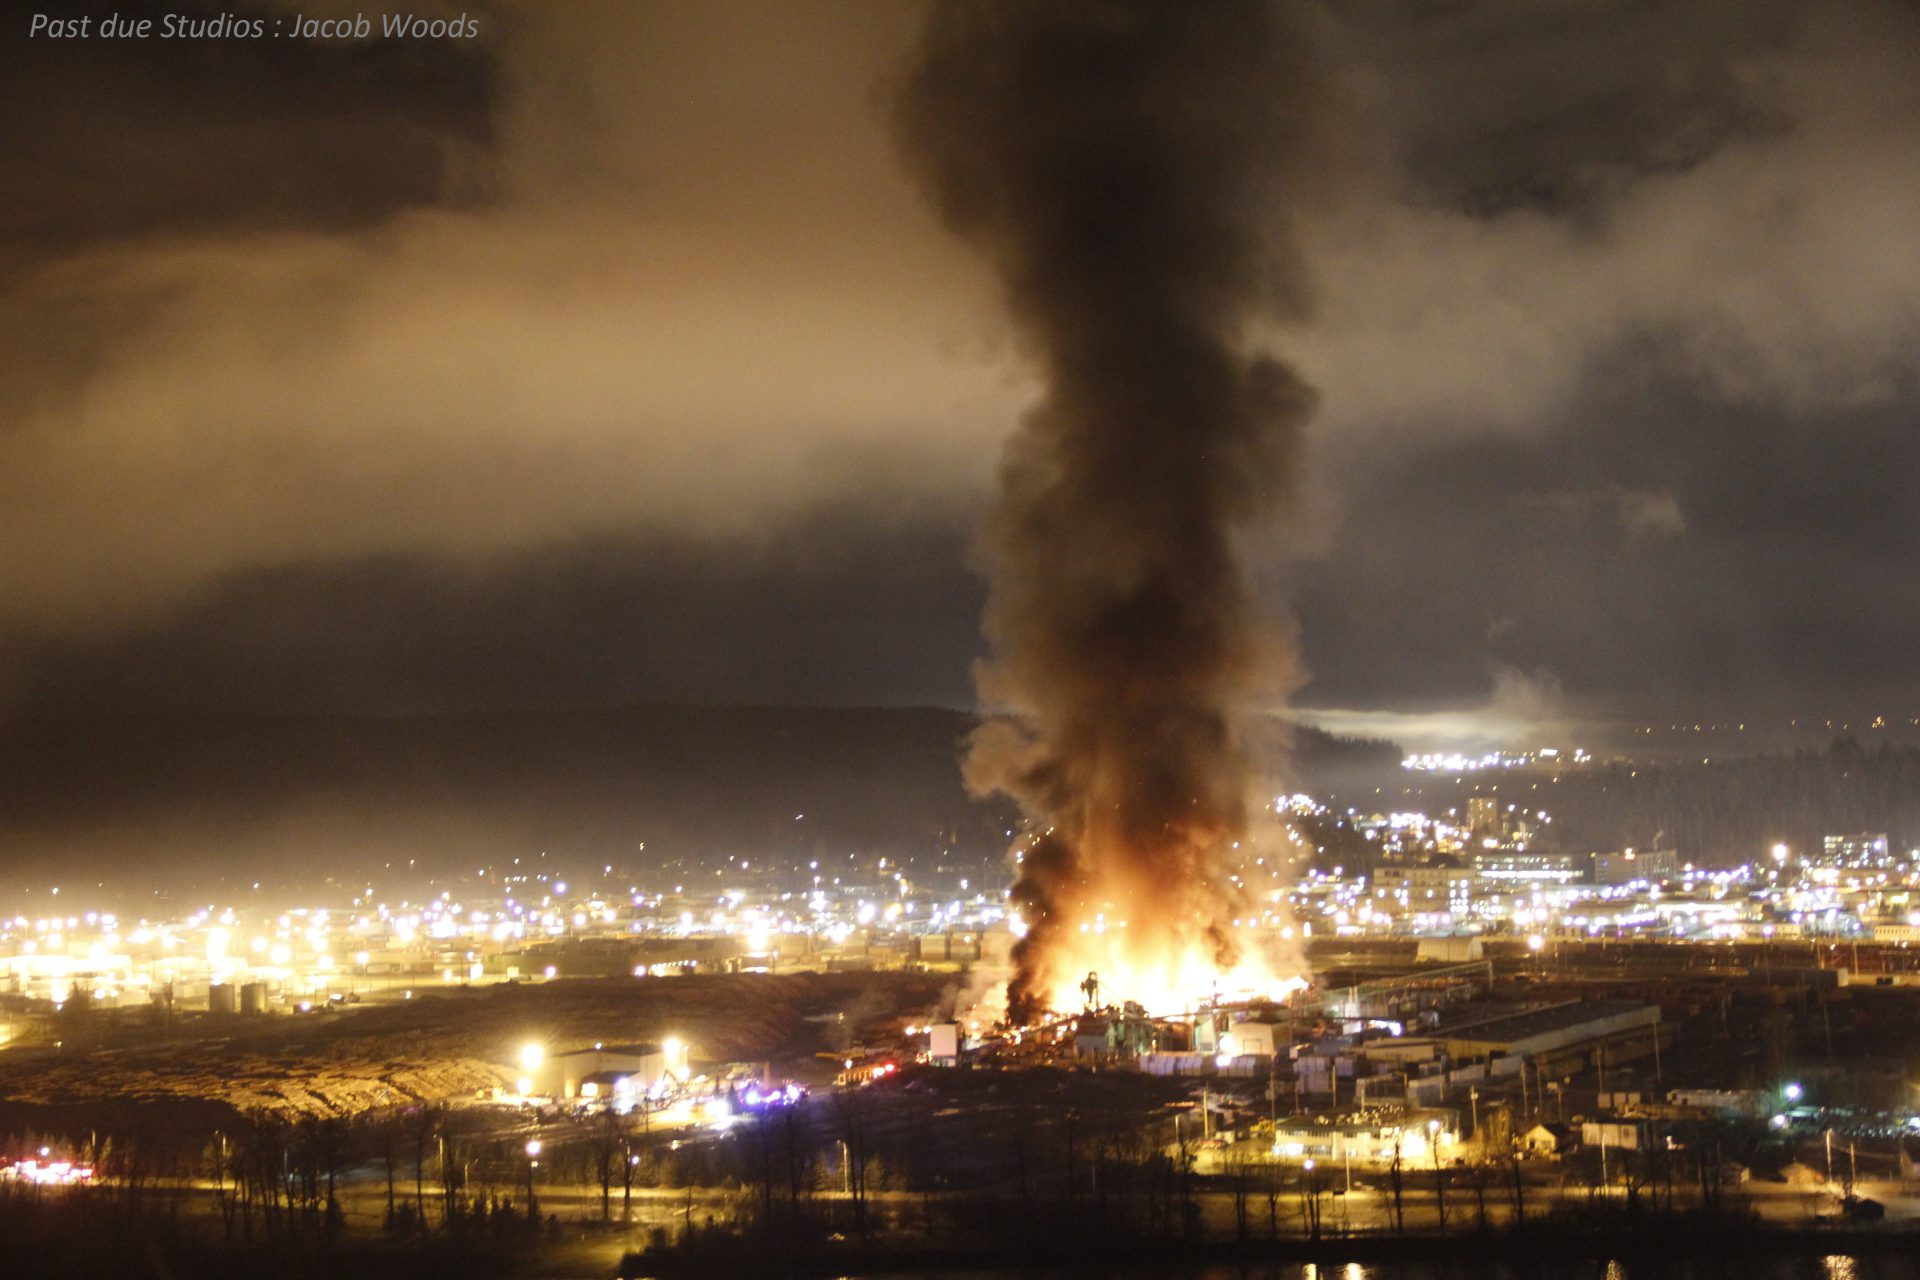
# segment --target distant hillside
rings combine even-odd
[[[647,705],[601,711],[540,711],[379,719],[305,716],[131,717],[0,725],[0,884],[128,880],[137,871],[166,883],[215,871],[278,882],[377,872],[389,861],[443,871],[540,855],[568,873],[613,863],[624,871],[682,867],[737,856],[791,867],[827,855],[886,853],[924,867],[943,850],[949,864],[996,865],[1018,814],[1005,800],[975,801],[963,792],[956,761],[973,717],[945,709],[802,709]],[[1920,845],[1920,749],[1840,740],[1825,750],[1561,773],[1500,772],[1463,779],[1403,773],[1394,744],[1344,738],[1272,722],[1254,746],[1275,783],[1368,808],[1459,806],[1476,791],[1547,809],[1562,845],[1580,849],[1649,844],[1658,833],[1691,857],[1714,863],[1744,858],[1780,838],[1805,849],[1830,832],[1885,829],[1900,846]]]
[[[295,716],[141,717],[15,723],[0,729],[0,874],[14,882],[123,876],[126,868],[151,868],[160,876],[222,868],[238,876],[362,873],[411,858],[437,870],[546,853],[568,869],[612,863],[636,869],[736,855],[791,863],[827,853],[876,851],[910,856],[948,849],[953,860],[983,863],[1000,858],[1016,813],[1006,801],[976,801],[964,794],[956,762],[973,717],[943,709],[796,709],[646,705],[605,711],[537,711],[374,719]],[[1396,748],[1299,730],[1290,752],[1299,786],[1367,775],[1398,760]],[[1271,761],[1283,758],[1277,732],[1261,748]]]
[[[1687,857],[1711,865],[1731,864],[1757,855],[1779,840],[1799,850],[1817,848],[1823,835],[1864,831],[1887,832],[1898,849],[1920,846],[1920,749],[1883,742],[1870,749],[1851,738],[1841,738],[1827,749],[1662,765],[1623,765],[1559,774],[1520,771],[1479,775],[1463,786],[1446,777],[1406,784],[1405,802],[1441,808],[1463,804],[1465,795],[1490,793],[1524,806],[1545,809],[1554,819],[1551,830],[1562,847],[1585,850],[1652,844],[1656,835]]]

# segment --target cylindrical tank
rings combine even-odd
[[[241,1012],[252,1015],[265,1013],[266,1004],[266,984],[262,982],[250,982],[243,985],[240,992]]]
[[[214,1014],[234,1014],[236,1007],[236,995],[234,985],[227,983],[217,983],[209,987],[209,1011]]]

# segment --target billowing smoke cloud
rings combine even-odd
[[[1233,970],[1247,962],[1232,926],[1241,909],[1225,856],[1248,834],[1252,775],[1236,726],[1251,698],[1285,683],[1288,656],[1256,620],[1235,537],[1286,494],[1296,442],[1315,397],[1288,367],[1244,350],[1244,328],[1255,313],[1300,314],[1307,296],[1299,267],[1272,234],[1314,92],[1304,35],[1271,3],[978,4],[937,6],[898,108],[904,147],[951,227],[988,254],[1045,389],[1006,450],[985,545],[992,583],[985,626],[995,655],[977,676],[984,701],[1011,713],[976,736],[966,765],[972,786],[1013,794],[1036,823],[1014,896],[1028,926],[1008,1002],[1016,1019],[1068,997],[1085,968],[1107,957],[1121,969],[1102,972],[1114,996],[1159,1000],[1198,974]]]

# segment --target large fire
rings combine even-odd
[[[1112,860],[1095,860],[1102,891],[1084,892],[1044,908],[1052,913],[1038,931],[1016,913],[1012,927],[1022,937],[1021,959],[1035,1003],[1058,1014],[1094,1005],[1137,1004],[1153,1016],[1175,1016],[1215,1003],[1254,1000],[1282,1001],[1308,986],[1302,945],[1283,907],[1272,902],[1262,911],[1256,894],[1228,869],[1206,874],[1204,859],[1194,875],[1176,882],[1150,880],[1131,890]]]
[[[1137,1003],[1151,1016],[1173,1016],[1196,1011],[1211,1002],[1237,1002],[1259,999],[1281,1002],[1310,985],[1301,973],[1284,971],[1251,936],[1238,961],[1224,968],[1216,961],[1212,945],[1196,939],[1156,938],[1130,928],[1126,921],[1100,921],[1064,937],[1047,958],[1044,981],[1051,1008],[1059,1012],[1079,1008],[1091,999],[1101,1004]],[[1088,977],[1097,977],[1097,994],[1087,991]]]

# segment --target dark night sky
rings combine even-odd
[[[28,41],[24,9],[0,29],[10,180],[0,219],[0,701],[15,708],[258,708],[375,711],[668,700],[969,705],[982,590],[967,557],[999,444],[1034,393],[985,271],[923,207],[889,137],[884,101],[920,20],[909,4],[478,5],[482,39],[452,43]],[[1920,13],[1912,3],[1351,2],[1318,11],[1329,91],[1291,228],[1314,289],[1312,316],[1256,336],[1296,361],[1323,397],[1298,510],[1250,547],[1272,610],[1299,616],[1310,708],[1516,716],[1920,712],[1915,340],[1920,321]]]

